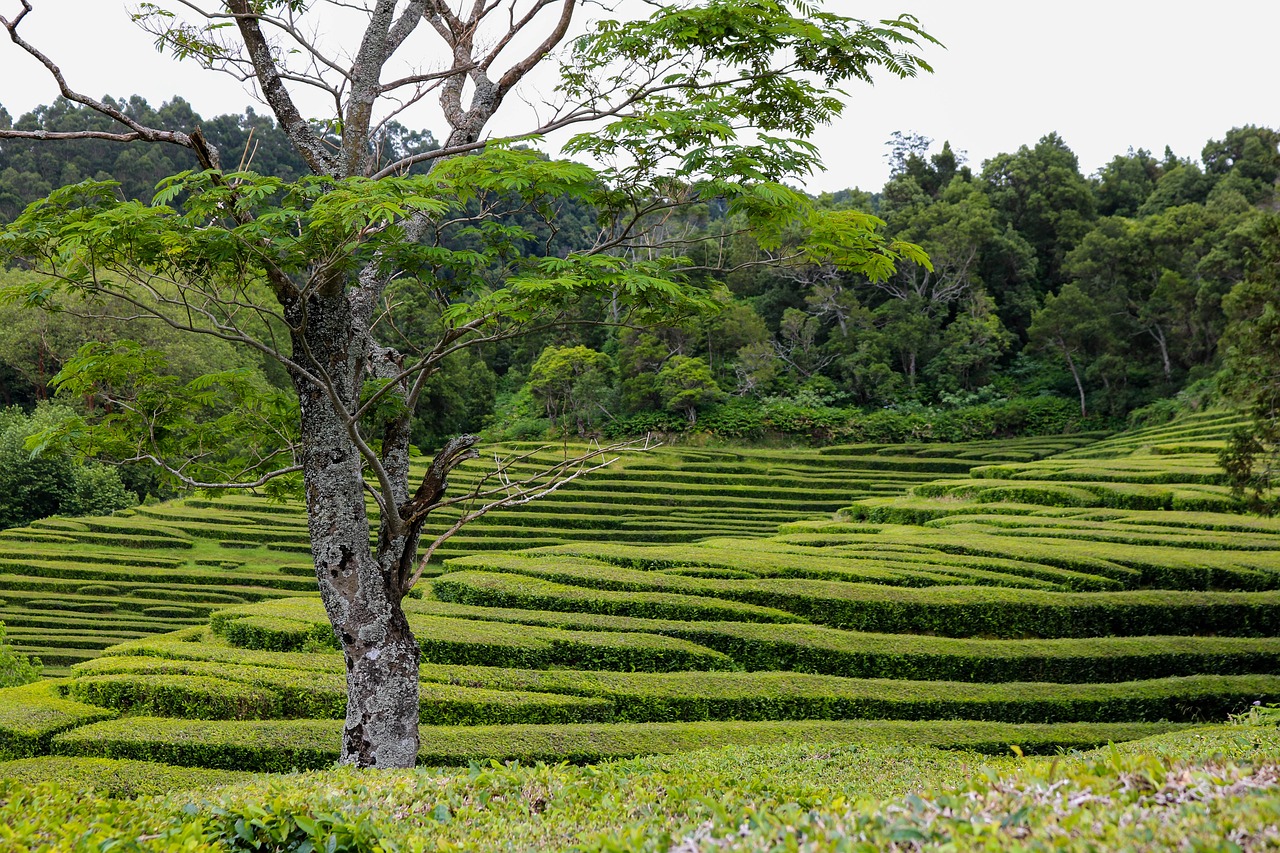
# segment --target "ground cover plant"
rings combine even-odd
[[[914,850],[942,847],[955,850],[1270,849],[1280,842],[1275,826],[1280,813],[1280,743],[1276,726],[1255,724],[1198,728],[1087,752],[1040,758],[999,757],[899,743],[740,745],[593,765],[477,763],[466,769],[426,769],[368,774],[346,769],[255,779],[244,774],[202,771],[111,759],[50,758],[0,763],[0,844],[8,849],[63,848],[170,851],[333,848],[351,851],[534,849],[619,850]],[[75,773],[79,784],[65,785],[66,773]]]

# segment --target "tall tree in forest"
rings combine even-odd
[[[711,301],[691,287],[682,254],[651,239],[664,211],[717,200],[768,248],[795,234],[803,257],[875,277],[885,277],[901,254],[922,255],[879,236],[870,217],[821,209],[785,184],[821,165],[807,135],[842,112],[840,87],[882,70],[905,77],[928,67],[913,53],[928,37],[910,17],[867,24],[802,0],[695,0],[646,6],[647,18],[575,22],[578,9],[609,9],[576,0],[374,0],[362,5],[314,0],[230,0],[202,7],[182,1],[141,4],[135,16],[175,56],[252,82],[312,174],[294,183],[232,170],[199,127],[155,127],[73,88],[52,58],[23,35],[35,3],[18,0],[21,10],[0,20],[14,45],[53,75],[64,98],[115,121],[113,128],[55,132],[0,128],[0,139],[90,139],[188,148],[202,169],[164,182],[153,206],[119,199],[111,183],[89,182],[55,191],[0,234],[0,257],[30,263],[51,277],[11,295],[30,304],[57,307],[62,293],[102,292],[169,326],[234,341],[284,365],[297,399],[260,398],[232,371],[184,384],[169,379],[154,353],[125,345],[97,345],[63,367],[63,388],[114,400],[110,416],[77,432],[119,458],[150,458],[188,486],[253,486],[301,472],[317,582],[347,664],[348,702],[340,757],[359,766],[411,767],[418,751],[418,649],[400,603],[424,570],[417,549],[432,511],[465,500],[478,506],[436,540],[482,510],[532,497],[537,485],[507,481],[481,494],[449,496],[448,473],[475,452],[473,435],[446,441],[415,490],[409,483],[410,422],[426,380],[457,350],[564,323],[584,299],[610,303],[620,323],[702,308]],[[553,159],[494,137],[491,122],[536,66],[559,61],[560,81],[537,121],[516,137],[531,144],[552,131],[572,133],[562,150],[593,165]],[[529,232],[503,218],[517,212],[548,221],[565,196],[592,205],[603,218],[598,236],[565,255],[522,256]],[[444,128],[440,147],[383,162],[373,143],[391,117],[431,96],[438,98]],[[395,323],[391,283],[418,287],[441,332],[434,343],[397,349],[378,343],[376,326]],[[298,94],[319,91],[335,109],[320,123],[308,119]],[[448,248],[459,231],[480,238],[466,251]],[[379,506],[374,520],[366,510],[366,492]],[[212,419],[201,404],[222,407]]]
[[[1111,338],[1109,319],[1091,298],[1073,282],[1064,286],[1059,293],[1046,295],[1044,306],[1033,316],[1029,332],[1029,343],[1033,348],[1056,354],[1063,358],[1077,389],[1082,417],[1087,415],[1086,391],[1083,379],[1087,360],[1106,347]]]
[[[1078,159],[1058,134],[1052,133],[1042,138],[1034,147],[1023,146],[1014,154],[1000,154],[985,163],[981,174],[993,206],[1004,218],[1035,249],[1042,294],[1059,284],[1062,261],[1078,239],[1083,236],[1095,214],[1095,202],[1091,188],[1079,170]]]
[[[1224,304],[1231,323],[1223,340],[1225,354],[1222,384],[1225,395],[1248,415],[1248,425],[1235,430],[1220,458],[1235,494],[1253,511],[1269,514],[1280,512],[1280,313],[1280,215],[1271,213],[1251,219],[1246,228],[1254,249],[1245,267],[1245,277],[1230,293]]]

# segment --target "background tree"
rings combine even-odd
[[[1039,140],[1034,147],[1023,146],[1014,154],[1000,154],[985,163],[981,176],[992,204],[1008,224],[1020,234],[1035,251],[1040,292],[1044,293],[1061,283],[1060,268],[1067,253],[1087,230],[1096,210],[1092,189],[1079,170],[1078,159],[1057,133],[1050,133]]]
[[[1256,251],[1246,264],[1246,278],[1231,291],[1225,307],[1232,324],[1225,339],[1226,353],[1222,382],[1225,395],[1248,414],[1249,425],[1235,431],[1220,458],[1235,492],[1251,510],[1268,514],[1280,512],[1280,496],[1276,495],[1280,476],[1280,215],[1272,213],[1252,220],[1248,231]]]
[[[566,430],[572,427],[578,436],[585,437],[589,429],[604,413],[607,417],[614,366],[608,355],[583,346],[567,347],[550,346],[544,349],[531,368],[528,385],[531,394],[543,407],[548,418],[562,423]]]
[[[22,685],[38,680],[41,676],[42,666],[38,659],[34,660],[25,655],[17,653],[8,642],[3,621],[0,623],[0,688]]]
[[[667,361],[657,377],[659,389],[665,406],[669,410],[683,414],[691,425],[696,424],[698,411],[709,404],[722,400],[726,396],[716,383],[708,365],[701,358],[677,355]]]
[[[283,365],[296,396],[296,407],[231,370],[185,385],[166,375],[163,360],[144,348],[99,344],[65,365],[58,383],[70,394],[94,396],[112,415],[61,431],[69,440],[122,459],[151,459],[187,486],[253,486],[301,473],[318,586],[347,664],[348,701],[341,760],[360,765],[412,767],[418,748],[418,649],[400,605],[435,547],[416,553],[431,511],[464,501],[471,507],[435,543],[488,509],[537,496],[538,483],[504,479],[471,495],[448,496],[447,475],[474,452],[475,436],[455,436],[439,451],[415,491],[408,482],[412,419],[428,379],[452,353],[570,322],[583,299],[613,305],[615,322],[638,322],[711,304],[689,285],[700,269],[654,240],[665,211],[716,201],[752,231],[766,251],[800,231],[799,254],[874,277],[887,276],[896,257],[920,252],[884,240],[867,217],[822,210],[784,184],[820,164],[805,136],[842,111],[837,87],[883,69],[905,77],[925,67],[911,52],[926,36],[910,18],[868,24],[791,0],[697,0],[655,8],[646,19],[593,21],[586,36],[566,42],[579,0],[515,0],[460,5],[443,0],[376,0],[359,12],[361,27],[342,26],[354,41],[333,52],[306,34],[335,32],[322,2],[227,0],[202,12],[193,4],[144,4],[135,17],[177,56],[253,82],[311,175],[296,182],[231,170],[200,127],[151,123],[77,91],[22,30],[35,5],[23,0],[18,15],[0,20],[14,44],[53,74],[64,98],[114,123],[53,132],[0,128],[0,139],[152,143],[137,154],[187,149],[202,169],[162,183],[154,207],[119,198],[115,185],[93,181],[58,190],[23,213],[0,237],[0,256],[33,264],[53,280],[19,288],[12,296],[32,305],[58,306],[71,292],[107,295],[173,328],[235,342]],[[488,124],[530,71],[563,47],[557,98],[526,138],[561,129],[578,130],[564,148],[597,168],[545,157],[489,138]],[[556,199],[575,198],[601,214],[597,237],[566,254],[520,255],[534,234],[511,217],[554,220]],[[440,148],[381,158],[378,137],[400,108],[436,95],[444,125]],[[389,295],[393,280],[419,288],[439,337],[432,345],[381,343],[377,327],[398,308]],[[306,119],[295,94],[300,87],[326,93],[336,109],[320,126]],[[455,248],[459,236],[474,238],[471,248]],[[370,518],[366,492],[379,508]]]
[[[45,405],[29,416],[16,408],[0,409],[0,529],[23,525],[33,520],[56,514],[66,516],[103,515],[135,505],[138,498],[126,488],[115,468],[82,463],[65,451],[32,452],[28,445],[32,438],[56,428],[76,415],[68,408]]]
[[[1046,295],[1044,307],[1033,316],[1029,332],[1031,346],[1060,356],[1065,362],[1078,393],[1081,415],[1087,415],[1087,408],[1084,375],[1088,359],[1104,351],[1109,340],[1110,326],[1107,317],[1094,301],[1073,283],[1064,286],[1057,295]]]

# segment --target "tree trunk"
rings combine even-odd
[[[1155,324],[1148,329],[1149,334],[1155,339],[1158,344],[1161,354],[1163,374],[1166,381],[1171,380],[1172,374],[1171,360],[1168,348],[1167,339],[1162,327],[1158,324]]]
[[[340,762],[387,768],[413,767],[418,749],[418,691],[419,649],[402,610],[401,571],[406,559],[411,560],[417,537],[391,538],[382,530],[376,557],[370,546],[370,524],[365,506],[362,457],[342,410],[355,411],[368,350],[367,335],[360,332],[345,296],[313,295],[294,329],[294,351],[300,363],[328,377],[327,388],[298,375],[294,377],[300,404],[304,449],[302,461],[312,553],[320,594],[346,660],[348,699]]]
[[[1062,350],[1078,390],[1079,396],[1080,407],[1082,418],[1087,416],[1085,396],[1085,390],[1083,386],[1079,371],[1074,361],[1068,348],[1063,345]]]

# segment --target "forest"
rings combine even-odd
[[[885,144],[892,177],[874,193],[852,188],[818,197],[819,208],[877,218],[886,237],[923,247],[930,263],[902,259],[884,280],[811,261],[783,238],[763,248],[725,206],[712,202],[649,214],[656,254],[681,246],[719,308],[664,325],[641,327],[623,322],[608,300],[583,299],[565,326],[461,351],[430,378],[413,420],[413,443],[427,453],[458,433],[482,430],[492,439],[625,436],[653,431],[741,440],[958,440],[1154,422],[1232,394],[1231,372],[1222,370],[1236,328],[1267,298],[1267,270],[1280,217],[1273,202],[1280,169],[1280,131],[1250,125],[1227,130],[1194,157],[1129,149],[1087,176],[1065,140],[1054,133],[979,164],[967,163],[961,145],[899,132]],[[30,457],[23,442],[92,402],[92,395],[55,392],[57,375],[88,341],[136,340],[182,381],[231,368],[264,393],[289,386],[279,366],[216,339],[181,334],[156,323],[96,320],[92,305],[50,314],[11,301],[0,310],[0,452],[3,493],[16,496],[0,527],[56,512],[106,511],[167,490],[152,470],[133,465],[119,472]],[[18,138],[0,144],[0,220],[7,222],[56,188],[89,179],[116,181],[123,197],[150,202],[165,177],[200,167],[184,148],[80,140],[52,146]],[[111,103],[144,123],[197,128],[244,169],[293,181],[307,168],[273,119],[253,111],[204,119],[179,97],[156,108],[137,96]],[[515,203],[488,208],[525,257],[561,257],[599,230],[597,211],[568,196],[536,209]],[[54,131],[111,124],[95,112],[62,99],[15,119],[0,107],[0,128]],[[373,157],[386,162],[438,147],[432,133],[391,123],[375,139]],[[389,344],[427,342],[437,330],[426,311],[419,329],[388,321],[375,329]],[[460,228],[445,236],[454,250],[485,252],[483,229]],[[13,268],[0,273],[4,284],[24,283],[33,273]],[[391,299],[413,306],[415,290],[393,288]],[[59,466],[58,473],[32,476],[32,466]]]

